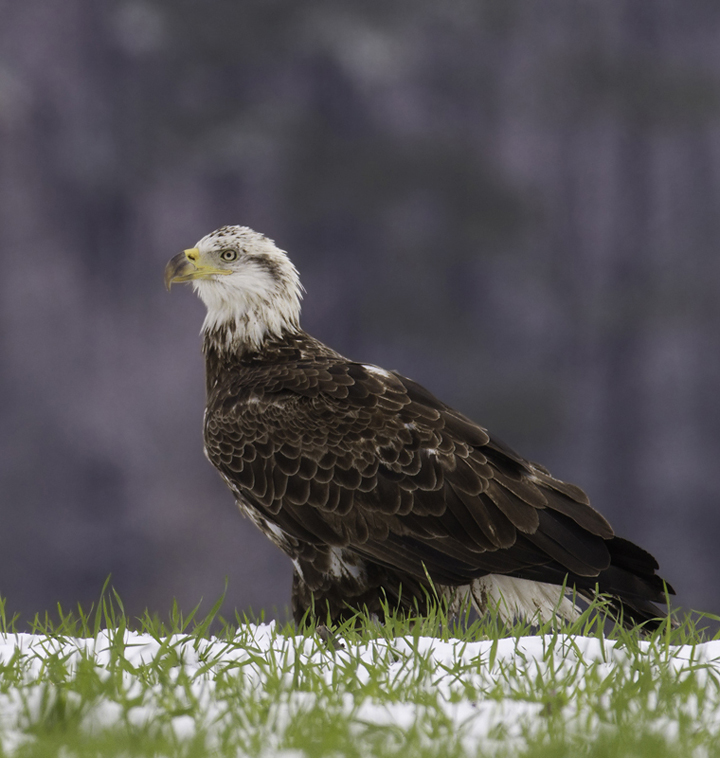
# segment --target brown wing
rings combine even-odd
[[[577,577],[595,577],[610,566],[613,532],[606,520],[590,506],[582,490],[553,478],[543,469],[522,459],[476,424],[444,404],[419,385],[396,374],[339,359],[321,359],[247,367],[211,394],[206,416],[205,435],[208,456],[235,490],[292,538],[305,543],[346,547],[380,564],[423,579],[426,571],[440,584],[461,584],[490,572],[561,583],[568,572]]]

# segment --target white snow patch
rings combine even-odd
[[[164,671],[164,683],[149,683],[129,669],[122,672],[123,702],[139,701],[127,709],[103,698],[85,705],[81,725],[91,735],[124,723],[143,727],[166,723],[175,741],[184,742],[205,734],[209,753],[219,746],[228,729],[236,729],[237,701],[226,700],[229,690],[240,694],[246,703],[261,697],[280,664],[288,682],[287,689],[268,700],[268,718],[262,738],[267,740],[267,755],[293,757],[295,752],[282,750],[281,741],[288,728],[311,709],[329,706],[319,693],[297,690],[292,684],[298,665],[319,671],[329,687],[337,685],[337,667],[357,667],[355,680],[363,684],[382,671],[388,691],[429,663],[431,675],[413,680],[438,706],[422,704],[427,696],[390,702],[346,692],[340,699],[340,712],[361,735],[365,729],[391,726],[401,734],[411,729],[426,730],[441,717],[470,754],[521,753],[528,738],[544,728],[543,704],[521,696],[527,672],[538,678],[553,676],[583,688],[584,672],[593,669],[595,676],[605,677],[618,667],[632,669],[637,653],[605,639],[553,635],[468,642],[409,637],[352,644],[331,654],[319,639],[277,636],[273,624],[244,626],[237,642],[180,635],[161,641],[149,635],[125,632],[121,639],[102,631],[96,639],[46,637],[26,634],[0,635],[0,664],[13,664],[21,673],[19,679],[0,691],[0,751],[12,756],[33,738],[31,726],[39,722],[54,691],[44,668],[49,657],[60,656],[70,674],[89,658],[101,675],[110,677],[114,653],[120,645],[131,668],[163,659],[171,647],[175,663]],[[661,657],[646,641],[639,641],[640,655],[647,655],[653,666],[667,666],[679,676],[705,676],[709,685],[720,676],[720,641],[663,649]],[[717,730],[720,726],[720,692],[708,685],[706,698],[678,704],[679,718],[690,719],[698,729]],[[571,701],[562,707],[562,717],[579,735],[603,729],[596,712],[610,702],[580,706]],[[680,722],[663,715],[652,723],[658,732],[671,739]],[[167,715],[168,697],[180,706],[181,715]],[[66,709],[80,707],[79,699],[66,691]],[[452,672],[465,665],[462,678]],[[193,715],[181,713],[186,702]],[[215,688],[218,674],[225,686]],[[476,694],[469,699],[468,686]],[[236,676],[230,689],[229,676]]]

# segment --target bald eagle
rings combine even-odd
[[[380,614],[388,607],[406,612],[427,612],[429,599],[441,595],[455,611],[469,602],[482,614],[493,605],[506,621],[518,616],[544,620],[574,617],[580,612],[573,598],[607,594],[615,613],[628,625],[656,627],[664,613],[655,606],[674,591],[656,574],[657,562],[647,551],[616,535],[580,488],[554,478],[545,468],[520,456],[476,423],[439,400],[424,387],[398,373],[347,359],[300,329],[301,287],[298,272],[286,254],[266,237],[246,227],[226,225],[168,261],[164,282],[190,282],[208,309],[202,330],[206,372],[205,453],[231,490],[241,509],[293,562],[292,609],[297,621],[309,610],[319,618],[338,621],[359,610]]]

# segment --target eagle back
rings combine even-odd
[[[249,354],[214,363],[208,359],[208,402],[205,421],[206,454],[241,500],[249,504],[295,540],[324,545],[349,546],[373,558],[421,576],[426,569],[444,581],[457,581],[483,572],[480,554],[527,543],[528,551],[518,550],[507,560],[517,569],[551,556],[581,575],[593,575],[610,561],[604,540],[613,535],[608,523],[589,504],[581,489],[552,478],[545,470],[521,458],[472,421],[439,401],[420,385],[393,372],[350,361],[304,335],[268,347],[262,354]]]

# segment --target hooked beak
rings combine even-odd
[[[201,254],[198,248],[190,248],[173,257],[167,264],[165,268],[164,279],[166,288],[170,290],[172,284],[176,282],[187,282],[196,279],[209,278],[216,275],[225,275],[233,273],[229,270],[221,269],[203,263]]]

